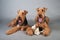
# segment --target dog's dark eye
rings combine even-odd
[[[42,12],[44,11],[43,9]]]
[[[38,10],[37,10],[38,12],[40,11]]]
[[[22,16],[24,14],[22,11]]]

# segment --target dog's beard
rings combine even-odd
[[[40,15],[39,16],[38,22],[39,20],[40,24],[43,20],[45,16],[44,14]]]
[[[18,24],[20,25],[22,21],[23,20],[18,20]]]
[[[38,18],[40,19],[37,21],[42,22],[42,18]]]
[[[17,26],[19,23],[19,26],[22,22],[22,20],[19,16],[17,20]]]
[[[23,21],[19,20],[17,21],[20,23]]]

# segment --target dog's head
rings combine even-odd
[[[17,19],[19,23],[24,22],[25,18],[26,18],[26,14],[29,13],[25,10],[18,10],[17,12],[18,14],[16,18]]]
[[[44,7],[42,8],[38,8],[36,9],[39,17],[42,18],[44,18],[46,10],[48,9]]]
[[[17,11],[18,15],[18,16],[23,17],[25,17],[28,12],[29,11],[23,10],[19,10]]]

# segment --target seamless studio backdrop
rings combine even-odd
[[[0,0],[0,40],[60,40],[60,0]],[[25,32],[19,31],[11,35],[6,35],[5,32],[6,30],[11,29],[7,26],[7,22],[8,24],[12,19],[16,17],[17,13],[17,10],[20,10],[18,9],[23,10],[27,10],[28,12],[27,17],[26,15],[29,25],[31,25],[32,26],[35,22],[34,21],[36,14],[36,8],[40,8],[38,7],[45,7],[49,9],[46,11],[46,17],[47,15],[50,19],[49,27],[51,28],[51,35],[47,37],[45,37],[41,35],[37,36],[36,35],[32,36],[29,36],[24,33]]]

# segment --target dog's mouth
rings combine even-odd
[[[18,17],[17,22],[17,24],[21,24],[22,22],[22,21],[21,17]]]
[[[38,21],[41,22],[42,22],[42,18],[39,18]]]
[[[38,21],[41,22],[43,21],[43,15],[40,14],[39,17]]]

